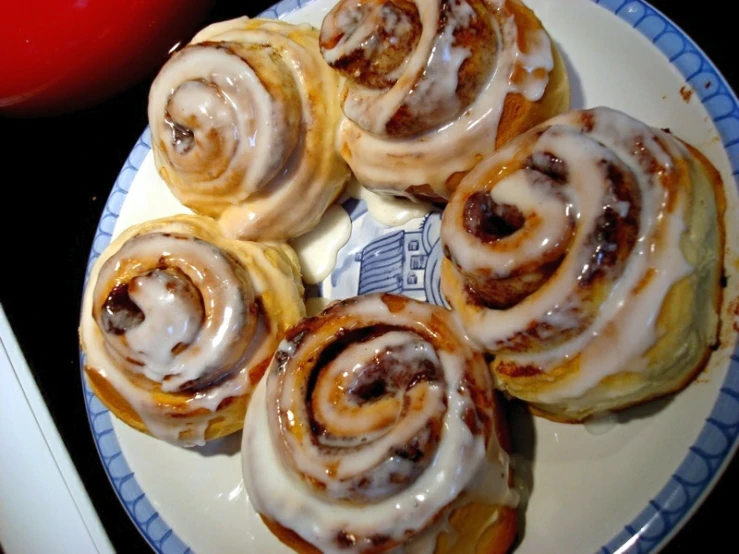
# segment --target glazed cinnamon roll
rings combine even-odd
[[[154,157],[159,173],[177,198],[186,206],[198,213],[218,218],[226,235],[247,240],[286,240],[303,234],[315,227],[324,212],[341,192],[349,176],[349,170],[335,150],[335,136],[340,114],[337,79],[320,57],[316,30],[307,25],[295,26],[278,21],[241,18],[212,25],[200,32],[187,47],[177,53],[165,64],[151,87],[148,111]]]
[[[341,0],[324,19],[319,40],[325,61],[347,78],[341,97],[345,116],[339,132],[340,152],[363,185],[378,192],[445,203],[465,172],[516,135],[569,108],[569,83],[561,57],[537,17],[519,0],[434,0],[423,2],[408,0]]]
[[[81,346],[86,356],[84,370],[92,391],[117,417],[135,429],[170,442],[191,446],[241,430],[248,400],[267,367],[287,328],[305,316],[302,285],[296,254],[285,244],[261,244],[224,239],[213,221],[200,216],[179,216],[157,220],[129,228],[104,251],[91,270],[83,301],[80,329]]]
[[[442,290],[472,336],[497,356],[491,366],[500,389],[528,402],[544,417],[577,422],[596,412],[622,408],[681,389],[703,367],[716,340],[721,289],[724,197],[720,175],[704,156],[666,131],[654,129],[618,111],[599,108],[562,115],[528,132],[479,165],[463,180],[443,216],[441,234],[446,256],[442,269]]]
[[[481,354],[472,347],[448,310],[399,296],[376,293],[339,302],[288,331],[252,401],[244,429],[242,452],[245,485],[252,503],[274,535],[300,553],[371,552],[506,553],[516,533],[515,500],[508,463],[506,427],[496,404],[491,379]]]

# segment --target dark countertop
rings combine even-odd
[[[120,504],[104,472],[89,429],[82,395],[76,330],[84,272],[94,232],[111,187],[135,141],[147,125],[146,106],[150,78],[98,107],[68,116],[31,120],[0,120],[0,135],[6,139],[0,155],[5,165],[3,231],[6,252],[0,279],[0,299],[43,395],[114,546],[120,552],[146,552],[148,548]],[[736,63],[735,25],[732,16],[716,3],[703,9],[694,2],[655,0],[651,3],[669,16],[701,46],[735,88],[739,91],[739,67]],[[735,498],[739,488],[739,459],[734,460],[709,498],[664,552],[674,554],[706,550],[707,540],[734,543]],[[208,20],[216,21],[244,14],[255,15],[270,4],[266,1],[242,2],[220,0]],[[14,211],[20,220],[10,221]]]

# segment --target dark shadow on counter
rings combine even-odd
[[[204,457],[223,456],[231,456],[239,454],[241,446],[242,432],[239,431],[223,438],[208,442],[202,446],[195,447],[192,449]]]
[[[534,462],[536,454],[536,446],[537,440],[534,422],[534,417],[523,402],[517,401],[504,401],[510,429],[512,452],[511,457],[514,474],[515,488],[520,497],[517,511],[518,519],[518,530],[517,537],[513,550],[518,547],[526,533],[526,515],[528,502],[534,486]]]
[[[568,54],[562,49],[561,45],[554,41],[554,43],[560,53],[565,65],[569,79],[571,95],[571,109],[582,109],[586,107],[585,100],[585,95],[581,79],[579,73],[575,68]]]

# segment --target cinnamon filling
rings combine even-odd
[[[131,297],[129,293],[134,293],[144,280],[153,279],[162,280],[168,293],[174,296],[183,296],[199,312],[201,321],[205,316],[204,302],[201,293],[188,276],[178,269],[166,267],[160,267],[133,278],[127,283],[119,283],[112,289],[103,305],[101,316],[103,327],[106,332],[116,335],[121,335],[143,323],[146,317],[144,313]],[[172,350],[175,354],[185,349],[189,344],[178,343]]]
[[[386,333],[400,332],[409,335],[411,342],[421,337],[401,327],[379,325],[340,334],[319,356],[306,385],[304,399],[312,443],[330,458],[340,452],[354,452],[371,446],[375,440],[381,440],[395,425],[402,425],[404,419],[413,417],[427,400],[428,390],[415,390],[423,383],[445,387],[443,372],[437,363],[405,346],[387,346],[381,350],[370,349],[374,354],[370,359],[351,362],[352,367],[336,367],[339,357],[348,349],[382,337]],[[331,492],[336,500],[369,501],[387,497],[411,484],[431,463],[442,433],[442,422],[438,415],[433,416],[408,440],[389,448],[382,462],[367,471],[344,479],[342,492]],[[343,428],[345,423],[334,419],[343,417],[364,418],[365,411],[368,418],[377,420],[372,427],[361,431],[361,435]],[[326,398],[326,379],[333,379],[332,374],[341,375]],[[446,410],[446,397],[439,408]],[[349,371],[354,372],[354,377],[347,377]]]
[[[480,191],[472,194],[466,202],[464,210],[464,226],[467,232],[475,236],[485,243],[491,243],[510,236],[524,227],[525,223],[525,215],[514,206],[506,204],[498,204],[493,200],[488,192]]]
[[[422,32],[422,27],[418,10],[414,3],[404,0],[385,1],[379,6],[363,2],[348,2],[339,6],[326,18],[347,19],[346,23],[323,24],[320,44],[322,52],[342,47],[342,42],[351,38],[354,34],[367,29],[372,30],[360,43],[359,47],[336,60],[331,66],[349,79],[370,89],[382,89],[392,87],[397,80],[392,74],[416,48]]]
[[[536,151],[527,159],[526,164],[527,168],[538,172],[551,179],[554,183],[561,184],[567,183],[569,178],[569,171],[566,163],[555,155],[549,152],[542,152]]]
[[[191,151],[195,144],[194,136],[194,132],[190,129],[173,120],[168,112],[165,116],[164,121],[170,129],[171,134],[170,141],[176,152],[181,155],[186,154]]]
[[[403,390],[409,390],[422,382],[436,382],[442,380],[441,369],[427,360],[414,360],[409,364],[403,364],[393,356],[394,349],[388,349],[367,362],[356,384],[347,391],[351,399],[361,406]],[[372,327],[359,329],[338,335],[331,345],[323,350],[314,367],[305,392],[305,399],[310,417],[311,429],[319,436],[327,433],[314,416],[312,407],[314,392],[324,370],[345,350],[350,346],[369,341],[391,331],[407,331],[402,328],[386,325],[377,325]]]
[[[603,277],[608,273],[618,275],[623,271],[629,256],[636,244],[639,232],[639,220],[641,212],[641,197],[634,176],[628,171],[605,159],[600,163],[609,186],[608,193],[608,203],[604,205],[603,212],[596,221],[595,230],[587,241],[593,252],[591,260],[582,274],[581,285],[589,284],[595,280]]]
[[[123,335],[129,330],[139,326],[145,320],[145,314],[131,298],[129,295],[129,283],[122,283],[115,286],[109,294],[103,306],[101,317],[105,332],[116,335]]]

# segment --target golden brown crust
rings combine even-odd
[[[91,389],[105,406],[122,421],[137,430],[155,436],[164,429],[178,432],[167,439],[192,444],[222,437],[242,429],[247,405],[253,389],[265,373],[272,355],[287,328],[304,316],[303,291],[296,254],[286,245],[277,244],[265,245],[225,239],[220,233],[216,222],[200,216],[182,215],[147,222],[127,229],[107,248],[93,267],[85,294],[80,325],[80,346],[86,357],[84,372]],[[144,362],[126,358],[126,363],[120,358],[110,355],[109,333],[95,316],[110,287],[121,279],[127,282],[147,270],[150,260],[138,258],[135,249],[126,260],[127,264],[118,264],[111,284],[106,279],[102,286],[102,297],[98,292],[101,271],[124,248],[149,235],[155,237],[176,237],[172,240],[196,241],[217,249],[251,283],[270,282],[270,288],[257,294],[249,293],[245,317],[260,329],[259,335],[247,335],[243,351],[224,358],[227,371],[214,382],[195,386],[184,385],[173,391],[164,391],[161,384],[128,367],[127,362],[140,367]],[[204,389],[212,389],[234,380],[244,381],[233,388],[234,394],[224,393],[217,406],[197,406],[192,400]],[[158,263],[165,267],[169,262],[162,257]],[[182,349],[172,353],[178,356]]]
[[[474,503],[455,511],[450,517],[449,522],[455,533],[455,540],[449,542],[448,535],[442,535],[433,554],[507,554],[517,537],[517,516],[515,508],[495,506]]]
[[[449,518],[449,522],[455,533],[453,538],[444,533],[438,539],[434,554],[507,554],[517,537],[518,519],[516,509],[502,506],[493,506],[477,503],[471,503],[453,511]],[[271,519],[260,514],[261,519],[272,533],[284,544],[300,554],[321,554],[319,550],[288,528]],[[510,438],[501,402],[495,401],[495,420],[500,423],[496,425],[496,433],[501,446],[510,453]],[[378,554],[391,550],[394,546],[390,545],[367,551],[367,554]],[[513,471],[509,475],[509,485],[513,486]]]
[[[392,29],[382,25],[377,26],[371,40],[374,48],[372,58],[368,55],[362,46],[328,64],[344,76],[373,89],[381,89],[393,85],[397,80],[391,77],[392,72],[398,68],[417,45],[422,31],[422,27],[417,7],[411,0],[395,0],[383,3],[383,9],[391,18],[408,23],[408,30],[398,37]],[[321,30],[319,41],[321,53],[335,48],[346,34],[346,30],[329,25],[324,25]],[[343,0],[334,7],[333,13],[345,9],[367,8],[367,3],[359,4],[350,0]]]
[[[475,554],[505,554],[510,551],[517,536],[517,514],[515,509],[509,507],[505,507],[500,510],[498,518],[494,524],[487,529],[476,549]]]
[[[719,319],[714,338],[708,341],[700,359],[697,364],[669,389],[657,392],[636,400],[611,409],[612,412],[619,412],[665,397],[678,393],[694,381],[697,376],[706,369],[713,352],[713,348],[721,334],[721,319]],[[722,178],[719,172],[706,156],[697,149],[688,143],[680,141],[701,166],[709,180],[715,194],[718,217],[718,223],[719,243],[724,246],[726,234],[725,219],[724,215],[726,207],[725,191]],[[581,424],[591,416],[589,412],[581,414],[556,413],[549,411],[543,406],[528,404],[528,409],[532,414],[558,423],[575,424]],[[715,287],[712,301],[714,310],[719,313],[723,298],[723,287]],[[724,272],[724,248],[719,248],[717,252],[719,271]]]
[[[702,154],[688,144],[684,148],[669,136],[614,110],[602,108],[567,113],[524,134],[500,154],[482,163],[468,180],[464,180],[443,217],[442,234],[446,255],[441,268],[442,291],[472,332],[497,357],[489,364],[501,389],[530,403],[532,412],[557,421],[577,422],[603,410],[621,410],[680,390],[706,366],[718,334],[718,316],[722,292],[719,283],[723,266],[725,198],[720,174]],[[494,187],[517,169],[525,171],[535,195],[542,180],[557,194],[564,187],[585,187],[574,177],[578,157],[557,151],[557,136],[569,134],[582,142],[613,133],[631,147],[640,171],[630,171],[622,158],[608,153],[581,163],[594,163],[610,196],[628,208],[617,212],[610,204],[593,217],[587,232],[566,218],[549,232],[548,242],[556,245],[541,253],[526,242],[541,215],[530,211],[516,223],[515,207],[495,203]],[[654,333],[641,351],[625,354],[637,368],[631,371],[606,351],[607,370],[596,369],[603,350],[634,342],[635,313],[651,314],[645,332]],[[610,292],[619,282],[631,283],[621,290],[624,298],[613,318],[597,318]],[[564,346],[597,321],[597,338],[582,341],[580,349],[560,358],[556,349]],[[609,248],[588,259],[582,270],[572,255],[572,244],[578,244],[583,256],[600,240]],[[639,236],[650,242],[651,264],[632,262]],[[471,261],[476,248],[491,261],[519,257],[503,270]],[[664,189],[665,204],[650,204],[646,178]],[[641,211],[664,205],[650,220],[661,222],[642,228]],[[555,303],[568,309],[550,318],[546,308]],[[512,327],[505,333],[495,333],[493,322]],[[669,153],[670,163],[658,160],[658,152]],[[607,122],[622,122],[618,131]],[[589,383],[591,372],[602,377]],[[550,270],[536,264],[555,264]],[[649,308],[639,306],[650,300]]]
[[[229,398],[229,402],[224,401],[215,412],[204,412],[203,410],[189,411],[186,406],[191,395],[168,393],[159,390],[151,393],[162,406],[167,406],[168,417],[175,419],[187,419],[194,422],[197,420],[208,423],[205,433],[205,441],[214,440],[231,434],[241,429],[246,411],[247,401],[247,396],[233,397]],[[150,431],[141,418],[126,399],[117,391],[113,385],[98,372],[85,366],[85,375],[92,391],[103,404],[119,419],[131,427],[141,432],[151,435]],[[182,436],[182,440],[187,441],[190,437]]]
[[[719,171],[702,152],[688,143],[681,140],[681,142],[689,151],[692,156],[699,162],[709,179],[714,191],[717,211],[719,215],[718,223],[720,236],[719,240],[722,245],[726,243],[726,224],[724,216],[726,209],[726,198],[723,180]],[[723,267],[723,263],[724,253],[722,248],[720,253],[721,259],[720,265]]]
[[[275,423],[272,441],[285,447],[279,453],[284,467],[301,480],[303,489],[295,494],[320,498],[353,511],[380,501],[376,491],[386,491],[388,512],[374,528],[347,515],[347,520],[326,526],[324,513],[315,515],[323,536],[304,539],[305,523],[283,518],[281,507],[258,501],[258,510],[265,524],[281,542],[298,552],[314,554],[324,544],[345,544],[365,554],[388,553],[404,543],[411,544],[421,537],[435,537],[437,554],[501,554],[509,550],[516,533],[516,510],[490,502],[507,502],[508,495],[486,498],[475,490],[479,471],[485,467],[493,478],[507,474],[509,489],[513,487],[513,474],[503,455],[511,450],[506,418],[481,353],[471,346],[449,311],[399,295],[371,294],[336,302],[315,317],[305,319],[290,329],[265,379],[267,406],[276,405],[293,414],[289,424]],[[392,444],[391,452],[409,462],[386,483],[381,464],[335,481],[342,454],[340,445],[322,443],[324,435],[332,437],[346,436],[361,444],[350,448],[351,455],[357,455],[362,448],[373,449],[372,437],[391,435],[390,429],[412,419],[407,412],[424,413],[423,432],[411,434]],[[463,489],[429,491],[429,496],[445,495],[432,501],[434,508],[418,522],[403,521],[405,532],[392,515],[396,503],[423,473],[437,471],[429,462],[438,456],[446,460],[459,454],[458,472],[465,477]],[[405,334],[404,345],[422,338],[437,354],[432,358],[418,358],[405,349],[402,364],[395,357],[398,345],[380,354],[370,355],[385,339],[397,340],[399,332]],[[456,443],[464,426],[487,448],[487,459],[466,467]],[[333,362],[360,344],[379,339],[360,356],[339,364],[351,363],[355,370],[350,382],[343,382],[346,374],[332,367]],[[395,394],[405,394],[412,400],[398,417]],[[463,405],[459,400],[425,403],[437,394],[468,399]],[[256,498],[270,494],[270,488],[252,490]],[[359,400],[344,404],[343,394]],[[456,532],[445,532],[447,521]],[[423,478],[434,479],[435,472]],[[315,477],[305,472],[318,471]],[[452,383],[454,388],[442,393]],[[306,466],[305,456],[312,456]]]
[[[562,113],[570,109],[570,85],[566,67],[561,54],[555,44],[554,40],[550,37],[554,66],[549,75],[549,82],[543,97],[538,102],[531,102],[519,93],[509,94],[505,100],[495,144],[495,150],[499,149],[515,137],[558,114]],[[517,23],[524,29],[532,29],[543,28],[541,23],[532,10],[519,2],[511,2],[510,7],[517,19]]]
[[[448,534],[441,534],[433,554],[507,554],[517,538],[517,514],[515,508],[475,504],[471,504],[453,512],[449,519],[449,523],[453,527],[455,534],[454,540],[450,540]],[[299,554],[322,554],[319,550],[294,532],[271,519],[260,514],[262,521],[278,540]],[[364,554],[381,554],[396,547],[392,545],[366,551]]]
[[[349,169],[334,147],[340,114],[337,77],[320,56],[317,31],[313,28],[278,21],[243,17],[210,25],[198,33],[191,43],[173,56],[161,69],[150,90],[148,110],[154,159],[158,172],[178,200],[197,213],[217,218],[226,234],[244,240],[287,240],[305,234],[317,225],[321,216],[341,193],[350,175]]]
[[[435,554],[506,554],[511,548],[517,537],[518,527],[518,516],[515,508],[503,506],[493,506],[477,503],[473,503],[465,508],[457,511],[450,516],[450,523],[462,540],[462,544],[456,543],[445,549],[443,541],[439,541]],[[494,407],[495,432],[499,443],[505,452],[510,454],[512,450],[511,439],[506,415],[500,394],[496,392]],[[514,471],[510,468],[508,479],[509,488],[514,486]],[[470,540],[464,539],[470,536]]]
[[[320,550],[309,543],[292,530],[261,514],[259,514],[263,522],[274,535],[278,539],[284,544],[299,554],[321,554]]]
[[[712,354],[710,346],[704,351],[701,359],[690,372],[685,374],[674,386],[667,390],[657,392],[634,401],[628,402],[609,409],[609,412],[618,413],[631,408],[645,404],[654,400],[672,395],[679,392],[691,383],[706,367]],[[528,409],[531,414],[557,423],[574,424],[580,424],[584,422],[593,415],[590,411],[580,414],[556,413],[546,410],[534,404],[528,404]]]
[[[347,2],[338,3],[324,20],[322,28],[323,54],[328,63],[346,74],[347,80],[341,98],[346,119],[341,127],[339,150],[362,184],[372,190],[439,203],[446,202],[464,175],[482,159],[528,129],[568,109],[570,105],[570,90],[566,67],[557,48],[534,13],[521,0],[507,0],[499,6],[485,0],[467,0],[465,18],[456,13],[460,4],[444,2],[416,6],[389,0],[374,2]],[[449,42],[445,28],[453,25],[450,51],[462,48],[468,55],[459,62],[451,61],[444,65],[434,63],[431,55],[417,71],[418,59],[429,56],[433,46]],[[546,59],[545,40],[551,50],[553,68],[543,62],[539,68],[525,67],[511,53],[516,49]],[[389,24],[384,12],[403,12],[409,30],[393,44],[390,31],[400,24],[394,19]],[[391,79],[381,82],[365,75],[367,63],[375,70],[381,67],[395,67]],[[427,15],[427,20],[438,22],[434,33],[425,32],[419,41],[415,36],[420,24],[419,12]],[[517,34],[515,43],[505,32],[500,43],[494,40],[496,23],[501,29],[515,26]],[[510,72],[510,87],[486,86],[492,81]],[[438,82],[457,78],[455,91],[440,88]],[[404,73],[396,62],[402,55],[412,69]],[[454,64],[457,74],[439,73]]]

